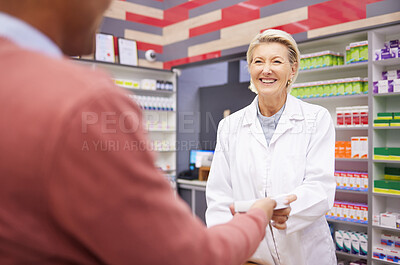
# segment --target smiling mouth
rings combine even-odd
[[[267,84],[272,84],[276,82],[278,80],[274,79],[259,79],[262,83]]]

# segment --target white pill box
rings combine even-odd
[[[381,213],[380,216],[380,224],[383,226],[394,228],[396,228],[396,222],[399,217],[400,219],[400,214],[391,212],[387,212],[385,213]]]

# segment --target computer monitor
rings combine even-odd
[[[201,166],[202,161],[203,157],[213,155],[214,153],[214,151],[210,150],[190,150],[190,157],[189,168],[190,170],[194,170],[200,168]]]

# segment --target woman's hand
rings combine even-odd
[[[276,229],[283,230],[287,228],[287,227],[286,223],[289,217],[290,211],[291,213],[291,208],[289,204],[297,199],[297,196],[293,194],[286,196],[287,203],[285,203],[289,205],[289,207],[283,209],[275,210],[273,211],[272,220],[273,221],[272,224]]]

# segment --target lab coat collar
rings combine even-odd
[[[293,127],[296,121],[305,119],[301,111],[300,102],[301,101],[290,95],[287,95],[286,105],[278,124],[271,140],[270,145],[276,141],[282,134]],[[252,103],[246,107],[245,112],[245,116],[243,126],[247,126],[250,125],[250,129],[255,138],[263,145],[268,148],[268,145],[266,141],[260,124],[257,118],[257,112],[258,96],[256,96]]]
[[[304,118],[303,114],[302,114],[299,100],[294,97],[290,95],[287,96],[286,104],[285,108],[282,114],[281,119],[283,118],[286,120],[303,120]],[[251,104],[246,107],[245,113],[245,117],[243,125],[249,125],[255,123],[257,123],[257,114],[258,94],[254,99]]]

